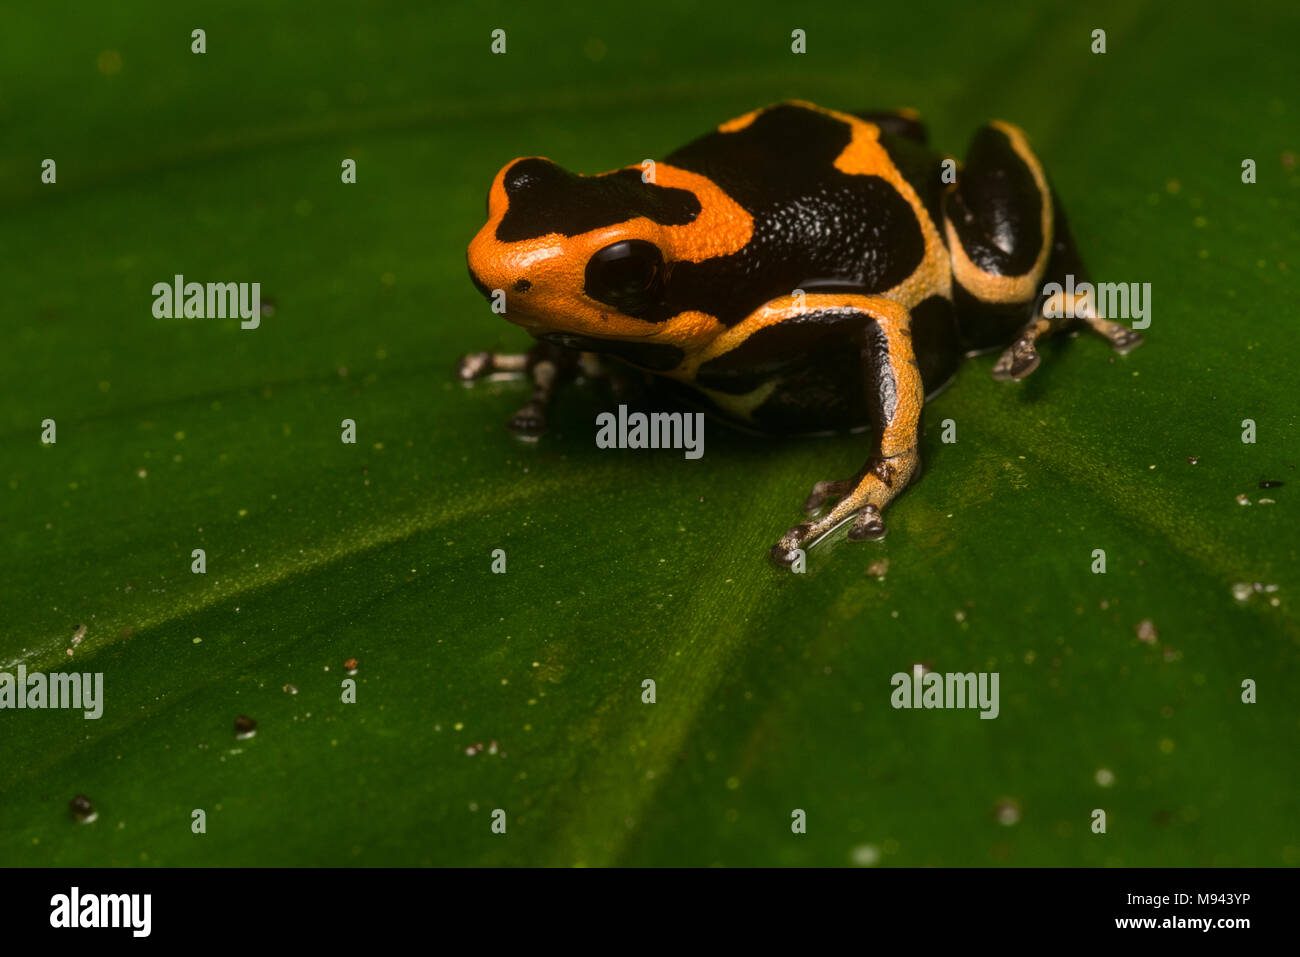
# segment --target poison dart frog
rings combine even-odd
[[[1079,320],[1122,354],[1142,343],[1139,333],[1096,314],[1090,300],[1050,303],[1046,284],[1086,279],[1064,212],[1022,130],[998,120],[977,130],[962,164],[930,149],[920,116],[911,110],[845,113],[793,100],[761,108],[725,123],[656,162],[585,177],[541,157],[518,158],[497,172],[488,193],[487,222],[468,245],[471,281],[489,298],[505,296],[504,317],[537,337],[527,354],[474,353],[461,359],[457,375],[466,382],[497,372],[523,372],[533,379],[533,397],[508,424],[519,435],[538,435],[546,430],[546,410],[559,384],[581,372],[610,375],[619,363],[642,370],[719,416],[759,432],[792,433],[871,429],[871,450],[862,468],[845,480],[816,482],[803,507],[810,519],[789,529],[770,550],[777,563],[791,564],[802,549],[851,518],[850,540],[877,540],[886,533],[881,511],[919,475],[918,432],[923,402],[949,380],[963,356],[1005,347],[992,369],[995,379],[1020,380],[1038,367],[1037,341]]]

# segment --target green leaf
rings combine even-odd
[[[728,11],[685,4],[372,9],[229,3],[200,17],[159,2],[52,22],[40,6],[5,13],[0,204],[6,242],[0,408],[0,670],[103,672],[103,717],[53,710],[0,710],[0,865],[503,864],[1296,865],[1300,854],[1294,811],[1297,543],[1295,279],[1299,213],[1293,8],[1154,4],[802,8],[767,0]],[[489,312],[465,275],[464,256],[493,173],[515,155],[543,155],[588,174],[662,154],[726,119],[785,96],[848,110],[911,104],[926,115],[933,144],[960,158],[972,131],[993,116],[1021,124],[1044,160],[1096,279],[1152,283],[1148,344],[1118,359],[1095,337],[1056,340],[1024,384],[991,381],[992,357],[975,358],[926,410],[923,479],[890,508],[885,542],[819,544],[799,577],[766,558],[814,481],[852,474],[866,457],[863,437],[776,441],[708,428],[705,456],[595,449],[593,418],[613,401],[595,385],[565,392],[544,441],[520,444],[502,426],[528,393],[522,381],[459,386],[452,371],[461,353],[526,346],[527,337]],[[258,281],[275,310],[247,332],[234,320],[154,319],[151,287],[179,273],[194,281]],[[941,672],[998,672],[1000,715],[890,708],[891,677],[918,662]],[[356,704],[340,700],[349,658],[358,659]],[[67,805],[82,793],[98,819],[78,824]],[[490,55],[490,31],[507,29],[508,54]],[[808,54],[790,53],[791,29],[807,31]],[[258,722],[254,738],[235,739],[238,716]],[[207,54],[189,52],[194,27],[207,30]],[[343,158],[357,161],[357,184],[339,182]],[[1093,29],[1107,30],[1107,53],[1090,53]],[[38,178],[45,157],[57,160],[57,184]],[[57,444],[39,442],[44,419],[57,421]],[[1258,682],[1258,704],[1242,703],[1242,680]],[[1241,183],[1243,159],[1257,161],[1258,183]],[[194,548],[206,550],[207,574],[190,572]],[[345,418],[357,422],[357,444],[339,441]],[[807,834],[791,833],[793,810],[807,811]],[[1091,833],[1095,808],[1107,811],[1107,834]],[[943,419],[956,422],[957,443],[939,441]],[[491,832],[493,810],[507,812],[507,834]],[[1092,574],[1093,549],[1106,550],[1106,574]]]

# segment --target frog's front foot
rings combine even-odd
[[[873,457],[860,473],[849,479],[817,482],[804,505],[805,512],[815,514],[828,504],[833,503],[827,513],[814,521],[794,526],[770,549],[773,561],[786,566],[792,565],[800,551],[849,519],[854,519],[847,537],[853,541],[875,541],[885,537],[887,530],[881,515],[883,508],[918,474],[919,458],[914,449],[889,457]]]
[[[468,383],[499,373],[528,375],[533,384],[533,396],[507,422],[507,428],[512,434],[524,438],[536,438],[546,433],[548,426],[546,413],[560,384],[573,376],[577,361],[577,353],[540,341],[527,353],[502,353],[480,352],[464,356],[458,363],[457,374],[461,381]]]
[[[507,423],[507,429],[513,434],[522,438],[537,438],[549,431],[545,408],[542,403],[531,399],[513,415]]]
[[[472,382],[490,375],[500,373],[519,373],[528,369],[529,355],[525,353],[512,354],[504,353],[479,352],[466,355],[459,360],[457,366],[457,377],[464,382]]]

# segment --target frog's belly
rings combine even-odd
[[[869,378],[875,374],[863,359],[864,325],[871,320],[858,315],[832,325],[820,325],[814,328],[776,325],[760,330],[725,356],[726,363],[704,363],[688,388],[705,402],[714,412],[742,426],[766,432],[790,434],[857,429],[871,425]],[[912,343],[927,397],[942,388],[952,376],[963,354],[950,302],[934,296],[912,309]]]

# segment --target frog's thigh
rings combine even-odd
[[[809,513],[818,511],[831,500],[839,499],[826,514],[814,521],[791,528],[771,552],[774,559],[787,565],[795,560],[794,550],[818,539],[851,517],[857,516],[850,539],[882,538],[885,530],[879,513],[918,473],[917,437],[924,394],[921,373],[912,348],[909,310],[894,301],[878,297],[846,294],[819,294],[773,300],[720,338],[703,358],[700,373],[723,366],[727,352],[769,326],[858,321],[862,332],[857,341],[865,369],[866,397],[874,427],[872,451],[863,467],[849,479],[816,483],[804,507]]]
[[[982,304],[1026,304],[1035,298],[1050,254],[1053,225],[1053,208],[1050,189],[1040,164],[1019,128],[997,121],[980,129],[974,136],[956,185],[944,196],[945,229],[952,258],[954,278],[963,289]]]
[[[1016,338],[994,366],[993,376],[1000,379],[1022,378],[1038,367],[1037,341],[1057,330],[1064,322],[1038,310],[1040,287],[1053,259],[1053,245],[1058,209],[1041,166],[1020,129],[997,121],[980,129],[973,139],[956,187],[945,196],[945,228],[950,248],[958,301],[963,307],[963,328],[971,344],[978,348]]]

